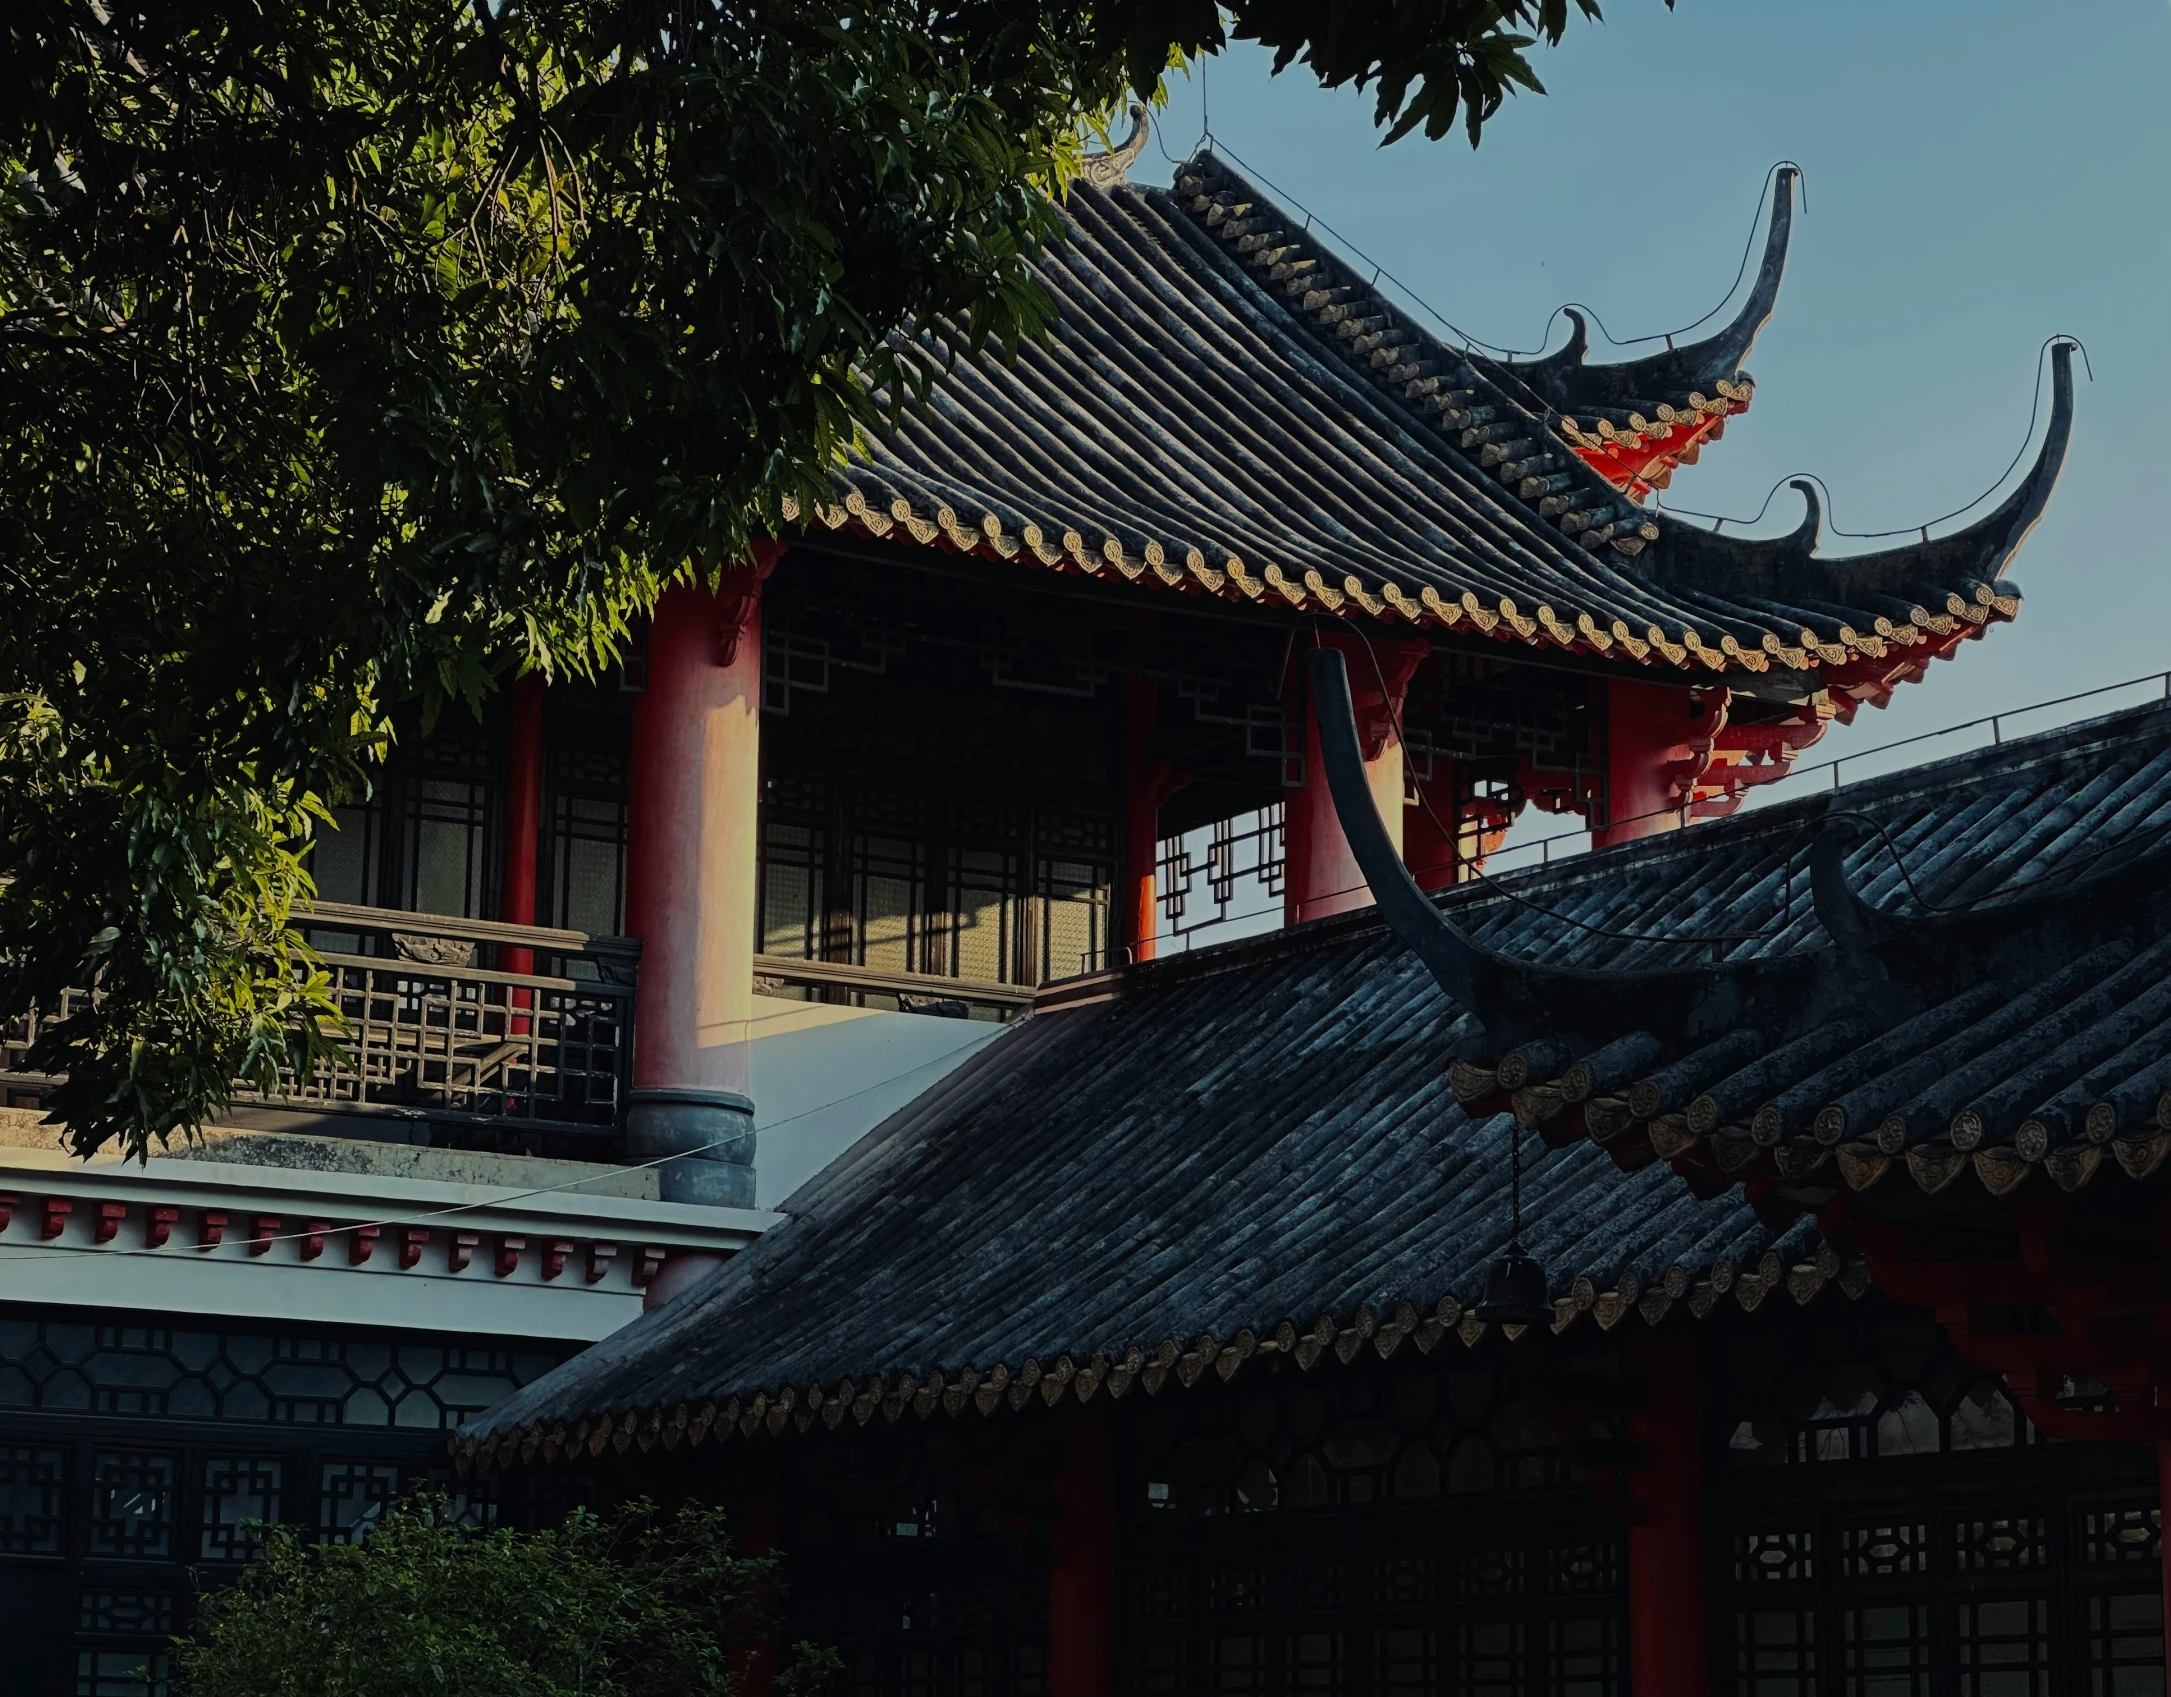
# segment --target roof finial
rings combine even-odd
[[[1133,124],[1130,135],[1121,143],[1104,152],[1085,154],[1081,160],[1080,174],[1084,181],[1105,190],[1126,181],[1128,170],[1142,154],[1149,134],[1149,119],[1144,105],[1133,103],[1129,109]]]

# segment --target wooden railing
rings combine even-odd
[[[464,1120],[503,1122],[600,1139],[615,1137],[630,1079],[637,942],[556,929],[321,903],[301,917],[301,928],[320,952],[346,1027],[340,1053],[306,1081],[291,1082],[282,1103],[336,1110],[402,1109]]]
[[[615,1144],[630,1079],[637,942],[567,931],[321,902],[295,921],[320,954],[344,1026],[339,1047],[305,1080],[289,1076],[277,1093],[244,1092],[240,1101],[302,1112],[422,1117],[454,1133],[441,1141],[517,1142],[535,1152],[607,1155]],[[0,1071],[35,1087],[26,1057],[41,1024],[36,1010],[0,1029]],[[69,991],[54,1017],[72,1012],[82,992]],[[474,1138],[457,1134],[462,1124],[478,1129]]]
[[[814,993],[812,998],[847,1000],[856,1005],[962,1018],[1007,1019],[1033,1005],[1034,987],[993,981],[889,971],[847,964],[757,953],[754,967],[756,991],[774,994],[798,990]]]

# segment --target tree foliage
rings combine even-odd
[[[338,0],[270,7],[230,0],[0,0],[0,898],[0,1019],[94,982],[96,1001],[46,1028],[34,1061],[66,1078],[52,1104],[78,1152],[190,1133],[245,1084],[307,1068],[333,1036],[323,980],[287,926],[326,807],[362,792],[401,703],[473,705],[516,669],[592,674],[675,576],[729,570],[882,411],[917,404],[932,374],[918,328],[945,322],[974,346],[1007,349],[1046,330],[1050,306],[1031,268],[1086,135],[1184,61],[1248,38],[1333,85],[1372,87],[1388,135],[1480,128],[1514,88],[1537,88],[1526,50],[1566,28],[1569,0],[1257,0],[1225,9],[1201,0]]]
[[[442,1500],[423,1497],[396,1506],[356,1545],[313,1546],[291,1527],[267,1530],[260,1552],[233,1585],[206,1598],[197,1636],[178,1646],[179,1689],[188,1697],[727,1697],[737,1689],[732,1658],[757,1652],[778,1578],[775,1559],[734,1556],[719,1511],[691,1505],[669,1520],[638,1502],[611,1523],[579,1509],[559,1529],[475,1531],[447,1520]],[[802,1643],[774,1682],[784,1697],[822,1690],[836,1665],[833,1654]]]

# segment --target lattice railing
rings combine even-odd
[[[243,1098],[271,1105],[336,1112],[402,1111],[458,1120],[503,1122],[584,1139],[614,1135],[630,1078],[636,942],[563,931],[325,903],[303,915],[299,925],[318,950],[345,1027],[338,1050],[305,1081],[290,1077],[281,1093]],[[0,1071],[25,1077],[41,1017],[34,1011],[0,1031]],[[70,991],[54,1018],[73,1011],[82,993]]]

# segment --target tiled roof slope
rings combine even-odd
[[[2135,1179],[2153,1173],[2171,1142],[2163,1104],[2171,1047],[2162,904],[2141,900],[2116,939],[2045,962],[2025,948],[1915,1022],[1878,1035],[1837,1017],[1752,1051],[1732,1032],[1680,1054],[1565,1054],[1532,1035],[1509,1056],[1372,917],[1356,916],[1129,972],[1113,1000],[1037,1015],[865,1139],[787,1203],[788,1219],[699,1288],[585,1353],[468,1429],[465,1450],[500,1459],[801,1425],[1151,1389],[1283,1353],[1300,1363],[1482,1335],[1469,1307],[1508,1227],[1504,1101],[1541,1132],[1526,1168],[1526,1244],[1546,1267],[1559,1329],[1788,1294],[1805,1302],[1832,1280],[1859,1295],[1867,1274],[1800,1219],[1747,1207],[1724,1168],[1743,1147],[1808,1203],[1817,1163],[1842,1149],[1850,1183],[1890,1156],[1864,1130],[1901,1115],[1905,1148],[1930,1150],[1963,1108],[1984,1116],[1973,1168],[1995,1187],[2042,1164],[2059,1186],[2086,1181],[2107,1146]],[[1557,969],[1658,969],[1724,957],[1815,966],[1834,951],[1809,890],[1816,830],[1836,806],[1881,821],[1920,893],[1936,903],[1983,903],[1986,929],[2048,891],[2164,890],[2159,855],[2171,826],[2171,704],[2123,714],[1452,895],[1444,905],[1476,942]],[[1906,887],[1889,854],[1857,847],[1846,866],[1859,896],[1890,906]],[[2061,1130],[2040,1150],[2017,1133],[2055,1110]],[[1689,1184],[1660,1155],[1704,1141],[1714,1159],[1684,1159]],[[1850,1104],[1837,1139],[1815,1129],[1832,1103]]]
[[[1508,1145],[1499,1120],[1473,1120],[1456,1105],[1441,1062],[1469,1024],[1402,949],[1374,925],[1232,949],[1143,975],[1117,1000],[1034,1017],[866,1139],[788,1201],[788,1218],[701,1287],[612,1338],[489,1418],[485,1435],[633,1411],[733,1423],[761,1413],[916,1400],[922,1413],[1018,1390],[1048,1397],[1234,1368],[1253,1353],[1290,1353],[1310,1367],[1323,1351],[1476,1340],[1485,1328],[1467,1313],[1508,1233]],[[1525,1174],[1526,1246],[1547,1265],[1555,1290],[1613,1323],[1639,1305],[1655,1320],[1679,1297],[1704,1312],[1723,1295],[1755,1306],[1794,1273],[1805,1297],[1842,1269],[1805,1226],[1775,1232],[1737,1199],[1700,1200],[1663,1168],[1628,1179],[1581,1141],[1552,1152],[1534,1147]]]
[[[1474,1113],[1505,1107],[1555,1141],[1586,1135],[1631,1170],[1665,1158],[1707,1193],[1756,1179],[1763,1194],[1815,1208],[1840,1190],[1871,1191],[1899,1172],[1933,1195],[1971,1175],[1995,1196],[2035,1181],[2071,1193],[2108,1171],[2147,1180],[2171,1151],[2171,703],[2077,726],[1748,817],[1726,828],[1636,848],[1551,883],[1517,886],[1518,902],[1448,912],[1449,924],[1418,907],[1412,947],[1451,940],[1434,969],[1466,992],[1488,1034],[1452,1066],[1457,1097]]]
[[[1997,511],[1950,537],[1833,562],[1815,556],[1816,512],[1801,534],[1763,542],[1716,536],[1635,506],[1582,458],[1544,384],[1594,391],[1575,431],[1596,431],[1606,372],[1639,389],[1682,377],[1650,360],[1554,371],[1476,362],[1434,338],[1222,163],[1207,155],[1180,168],[1175,189],[1075,187],[1064,214],[1067,237],[1041,263],[1060,313],[1051,343],[1022,348],[1015,363],[963,354],[936,382],[932,411],[889,428],[836,477],[836,500],[806,521],[1046,568],[1138,582],[1152,588],[1488,634],[1498,639],[1711,673],[1796,672],[1809,689],[1867,672],[1906,674],[2018,607],[2018,590],[2000,575],[2042,509],[2061,462],[2072,411],[2068,349],[2057,347],[2054,418],[2032,471]],[[1737,404],[1715,386],[1679,398],[1689,411]]]

